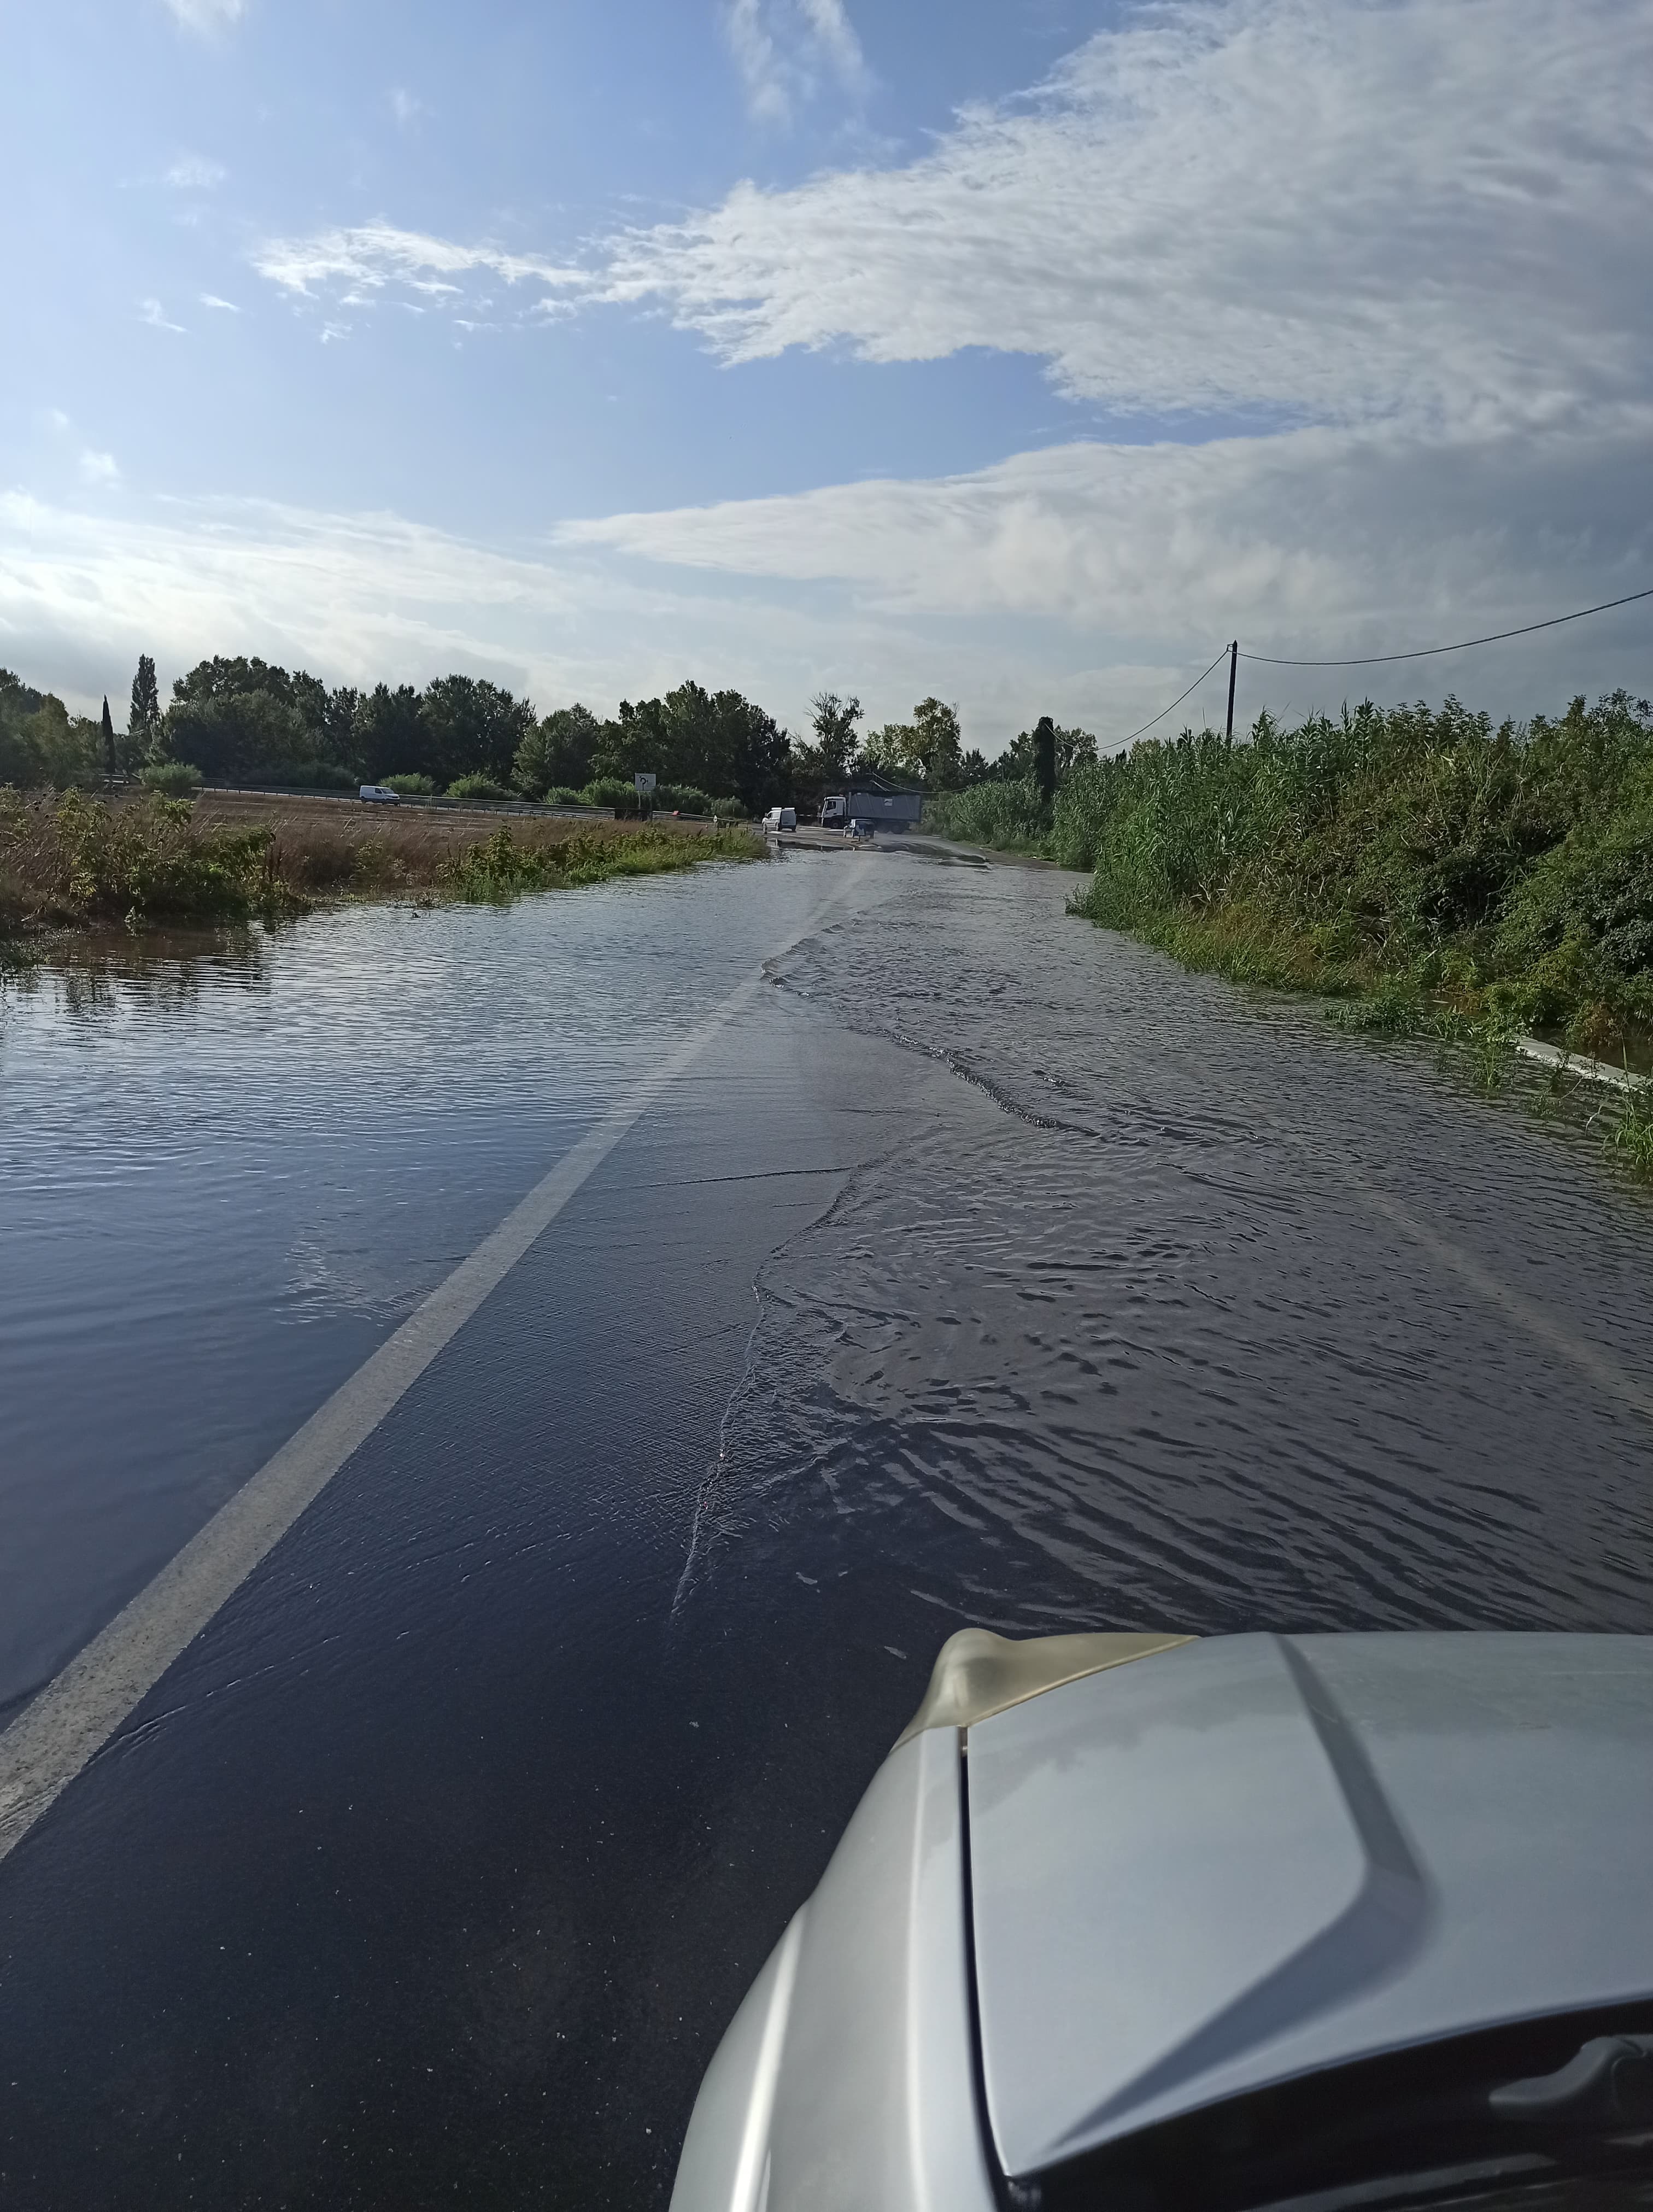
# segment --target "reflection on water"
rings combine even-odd
[[[234,936],[83,947],[0,990],[0,1398],[7,1409],[0,1493],[0,1711],[59,1665],[385,1336],[646,1063],[784,937],[838,868],[862,866],[864,890],[781,970],[802,1019],[876,1033],[954,1075],[887,1152],[763,1270],[751,1358],[726,1417],[678,1611],[714,1621],[730,1574],[777,1588],[895,1576],[939,1635],[964,1619],[1024,1632],[1075,1624],[1650,1626],[1649,1205],[1559,1134],[1475,1098],[1422,1051],[1340,1037],[1312,1011],[1254,1000],[1060,915],[1066,884],[1046,872],[933,866],[883,854],[623,884],[501,910],[368,908]]]
[[[808,868],[720,868],[489,908],[367,907],[317,915],[280,929],[84,943],[0,981],[0,1714],[61,1664],[386,1335],[644,1066],[769,950],[820,889]]]
[[[1054,921],[1051,878],[996,869],[984,883],[912,873],[895,905],[850,921],[787,964],[787,986],[830,1018],[942,1059],[961,1077],[957,1120],[921,1126],[764,1271],[757,1340],[707,1495],[684,1603],[714,1609],[726,1577],[800,1571],[816,1587],[877,1567],[933,1609],[938,1634],[968,1620],[1023,1634],[1077,1626],[1653,1627],[1653,1360],[1648,1340],[1650,1206],[1561,1134],[1487,1105],[1417,1048],[1383,1049],[1337,1035],[1312,1010],[1255,1001],[1087,925]]]

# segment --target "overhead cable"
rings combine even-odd
[[[1580,619],[1590,615],[1653,597],[1652,586],[1619,599],[1547,620],[1447,645],[1403,652],[1334,659],[1297,659],[1241,652],[1240,659],[1267,665],[1300,667],[1337,667],[1377,665],[1441,654],[1522,635]]]
[[[1231,648],[1225,645],[1215,659],[1188,688],[1158,714],[1125,738],[1114,742],[1120,747],[1128,744],[1173,713],[1229,655]]]

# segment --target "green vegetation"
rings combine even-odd
[[[483,774],[474,772],[456,778],[447,787],[447,796],[460,800],[471,799],[496,802],[510,800],[515,795],[505,787]]]
[[[107,799],[76,792],[27,793],[0,787],[0,953],[48,931],[119,926],[135,931],[155,922],[234,922],[301,911],[319,896],[375,896],[413,891],[469,900],[507,898],[525,890],[571,887],[614,877],[681,870],[708,859],[762,859],[763,841],[740,829],[715,831],[531,817],[478,841],[463,814],[392,809],[367,823],[367,809],[340,809],[315,799],[204,798],[193,803],[151,791]]]
[[[344,791],[368,781],[404,791],[501,800],[570,792],[631,814],[641,811],[633,778],[647,771],[691,804],[729,817],[753,814],[793,793],[791,739],[763,709],[731,689],[714,693],[690,681],[658,699],[622,702],[615,718],[602,719],[578,702],[539,717],[530,702],[486,680],[451,673],[417,690],[413,685],[331,688],[313,675],[247,657],[205,659],[173,683],[171,702],[162,710],[153,659],[143,655],[133,684],[125,732],[107,720],[71,716],[62,701],[0,670],[0,782],[27,789],[92,789],[155,769],[189,765],[210,785]]]
[[[1611,1129],[1607,1141],[1616,1159],[1642,1180],[1653,1181],[1653,1097],[1645,1088],[1633,1095]]]
[[[524,891],[573,887],[612,878],[682,870],[707,859],[749,859],[759,856],[757,841],[747,830],[728,830],[689,836],[665,829],[641,828],[617,837],[613,831],[583,830],[555,843],[530,848],[516,842],[503,826],[492,837],[472,845],[443,866],[441,882],[453,895],[468,902],[505,901]]]
[[[22,787],[92,788],[105,776],[101,720],[70,715],[61,698],[33,689],[7,670],[0,669],[0,784]]]
[[[198,830],[190,803],[155,793],[116,806],[72,791],[60,796],[23,794],[0,787],[0,939],[50,928],[122,924],[134,929],[153,920],[235,921],[291,907],[295,896],[273,867],[274,836],[268,828]]]
[[[380,787],[390,789],[404,796],[433,795],[437,788],[433,778],[419,773],[403,773],[386,775],[380,780]]]
[[[173,798],[190,797],[199,789],[203,780],[199,769],[186,763],[169,761],[148,764],[141,770],[139,780],[144,788]]]
[[[1370,704],[1285,730],[1263,715],[1245,744],[1199,732],[1138,745],[1127,757],[1072,765],[1047,805],[1033,784],[983,786],[932,805],[931,820],[948,834],[1036,852],[1094,875],[1074,909],[1103,925],[1133,931],[1187,963],[1249,981],[1359,997],[1361,1025],[1390,1033],[1422,1027],[1495,1037],[1532,1028],[1595,1054],[1643,1056],[1653,1041],[1653,711],[1621,691],[1591,706],[1577,698],[1562,716],[1498,726],[1455,701],[1383,711]]]

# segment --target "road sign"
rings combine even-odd
[[[657,778],[654,773],[636,772],[634,776],[635,787],[640,795],[651,794],[656,788]]]

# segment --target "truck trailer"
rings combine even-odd
[[[890,788],[878,789],[859,785],[843,793],[830,795],[823,800],[819,818],[822,826],[845,830],[858,821],[878,828],[907,830],[917,825],[922,815],[923,793]]]

